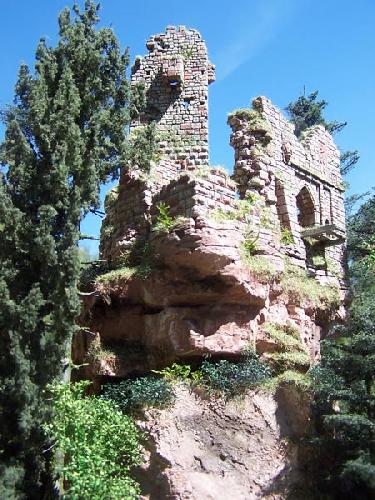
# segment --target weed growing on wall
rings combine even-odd
[[[175,229],[180,225],[186,223],[187,219],[183,217],[174,217],[170,215],[170,207],[163,202],[162,202],[157,205],[158,214],[155,223],[152,227],[152,230],[158,233],[168,233]]]
[[[308,276],[306,271],[287,262],[286,264],[284,273],[282,274],[280,282],[284,292],[287,296],[289,301],[299,304],[308,301],[321,309],[328,309],[334,307],[338,307],[340,303],[340,291],[338,287],[334,285],[322,285],[315,279]]]
[[[290,229],[284,227],[282,228],[281,229],[281,238],[280,240],[281,244],[288,246],[292,245],[295,243],[294,238],[290,230]]]
[[[275,267],[273,263],[264,256],[260,255],[253,255],[247,251],[245,247],[242,247],[241,252],[241,257],[243,261],[248,268],[260,282],[264,283],[268,283],[275,279],[278,275],[278,272]]]

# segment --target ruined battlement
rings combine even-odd
[[[149,172],[141,172],[137,166],[123,169],[119,186],[109,194],[106,210],[107,215],[102,228],[101,249],[102,258],[112,261],[137,242],[147,240],[157,217],[160,202],[169,208],[170,216],[188,218],[211,217],[214,212],[228,213],[236,210],[238,200],[257,199],[257,208],[247,213],[245,229],[249,235],[249,223],[253,237],[257,242],[257,252],[271,260],[289,258],[293,264],[306,269],[322,283],[336,281],[344,288],[345,265],[345,218],[343,202],[343,189],[339,166],[340,154],[329,133],[321,126],[311,127],[298,138],[294,135],[294,127],[266,97],[257,97],[250,108],[236,110],[227,117],[232,131],[230,142],[234,149],[234,168],[231,180],[225,172],[209,168],[208,135],[208,86],[214,79],[214,66],[209,62],[205,42],[196,30],[171,26],[162,34],[152,36],[147,42],[148,55],[137,58],[132,70],[132,86],[143,85],[146,98],[146,108],[130,126],[133,132],[151,123],[155,123],[157,131],[158,162],[151,162]]]

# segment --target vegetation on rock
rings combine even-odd
[[[236,363],[225,360],[221,360],[217,362],[213,362],[206,360],[202,363],[201,370],[202,377],[201,381],[207,386],[209,390],[220,393],[228,397],[232,397],[263,383],[271,377],[271,370],[265,363],[261,362],[256,354],[249,351],[244,356],[242,361]]]
[[[151,376],[124,380],[118,383],[109,383],[104,385],[101,398],[107,401],[112,401],[117,404],[122,411],[126,413],[138,413],[144,409],[150,407],[159,408],[163,408],[173,404],[175,397],[173,389],[170,383],[163,378],[158,378]]]
[[[306,302],[310,302],[321,309],[326,309],[338,307],[340,303],[340,291],[338,287],[334,285],[321,285],[313,278],[309,277],[306,271],[296,266],[292,265],[287,262],[284,271],[281,276],[280,283],[285,293],[290,301],[298,304]]]

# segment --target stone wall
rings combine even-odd
[[[146,43],[149,52],[146,56],[137,58],[132,70],[132,86],[140,84],[144,86],[147,102],[146,111],[136,120],[132,124],[132,130],[155,121],[160,138],[159,145],[161,154],[164,159],[168,159],[183,167],[199,165],[208,165],[209,160],[208,147],[208,84],[214,81],[215,77],[214,67],[208,60],[206,45],[199,32],[193,29],[188,29],[183,26],[177,27],[169,26],[165,33],[152,36]]]
[[[117,191],[110,193],[106,205],[107,215],[102,228],[101,254],[104,259],[113,260],[136,241],[146,241],[158,213],[157,205],[162,202],[169,207],[171,216],[193,217],[208,216],[215,210],[235,210],[237,191],[239,199],[248,199],[250,195],[258,197],[258,209],[251,209],[246,217],[245,232],[251,227],[257,241],[257,253],[273,257],[287,256],[294,264],[306,269],[321,282],[338,282],[345,288],[345,222],[342,181],[339,168],[339,152],[330,135],[322,126],[313,127],[304,132],[299,140],[294,133],[294,127],[266,97],[259,97],[254,100],[252,109],[237,110],[229,115],[228,122],[232,129],[231,142],[235,152],[235,160],[233,181],[218,170],[211,171],[208,166],[208,86],[214,79],[214,68],[208,60],[206,46],[198,31],[184,28],[168,27],[165,33],[151,37],[146,44],[150,54],[137,59],[132,71],[132,86],[143,84],[147,102],[146,110],[130,126],[135,131],[153,121],[156,123],[160,161],[153,163],[147,175],[132,167],[123,170]]]
[[[226,173],[216,169],[205,172],[200,176],[187,173],[183,174],[177,179],[165,186],[157,193],[153,199],[153,215],[157,215],[157,207],[159,203],[164,203],[170,207],[170,212],[171,216],[179,216],[196,218],[200,215],[207,215],[210,211],[221,209],[226,211],[235,206],[236,192],[236,186]]]
[[[285,246],[283,251],[296,264],[310,269],[320,281],[331,281],[339,277],[342,283],[345,275],[344,260],[345,218],[343,200],[343,187],[339,167],[340,154],[329,133],[321,126],[316,126],[307,130],[299,140],[294,133],[294,127],[266,97],[258,97],[253,102],[253,108],[248,110],[239,110],[229,115],[228,122],[232,129],[231,142],[235,152],[234,178],[238,186],[240,197],[244,198],[247,193],[254,193],[262,197],[280,223],[282,229],[290,231],[293,243]]]

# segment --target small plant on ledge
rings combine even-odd
[[[340,304],[340,291],[338,287],[334,285],[322,285],[315,279],[308,276],[306,270],[291,264],[287,261],[285,266],[285,270],[281,276],[280,283],[286,296],[287,296],[289,301],[298,304],[309,301],[316,307],[322,309],[337,308]]]
[[[265,363],[261,362],[258,356],[253,351],[247,351],[244,355],[242,360],[236,363],[225,360],[214,362],[207,360],[202,363],[201,370],[202,377],[201,381],[209,390],[228,397],[232,397],[242,393],[263,383],[271,377],[271,370]]]
[[[164,408],[172,405],[175,399],[175,395],[171,383],[163,378],[158,378],[150,376],[133,379],[124,380],[117,384],[109,383],[104,385],[101,397],[103,399],[117,404],[124,413],[136,414],[149,407],[160,408]]]
[[[152,226],[152,230],[158,233],[168,233],[175,229],[180,225],[184,224],[188,220],[184,217],[174,217],[170,215],[170,207],[166,204],[164,202],[160,202],[157,206],[158,214],[156,218],[156,223]]]
[[[290,246],[294,244],[295,242],[292,232],[288,228],[284,227],[282,227],[281,230],[281,237],[280,241],[281,243],[282,244],[286,246]]]

